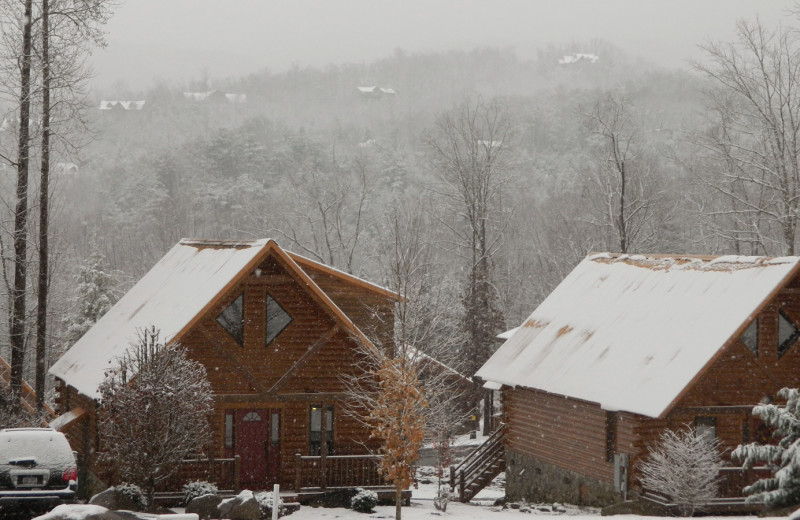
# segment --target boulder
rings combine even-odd
[[[94,505],[98,505],[110,510],[119,510],[136,511],[140,510],[140,506],[129,496],[119,492],[115,487],[111,487],[89,499],[89,504]]]
[[[103,506],[84,504],[63,504],[58,506],[48,513],[38,517],[34,520],[73,520],[76,518],[81,518],[85,520],[139,520],[143,518],[135,513],[124,511],[110,511]]]
[[[193,498],[188,504],[185,509],[185,513],[193,513],[197,514],[200,520],[206,520],[218,517],[219,512],[218,507],[223,500],[220,496],[213,494],[208,494]]]
[[[252,491],[244,490],[235,497],[221,501],[217,508],[218,510],[219,518],[231,520],[261,520],[261,512],[260,507]]]

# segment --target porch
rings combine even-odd
[[[393,486],[385,481],[378,471],[379,455],[350,455],[308,456],[297,454],[294,459],[293,475],[294,479],[290,486],[284,486],[298,494],[320,493],[328,491],[361,487],[376,490],[394,490]],[[231,458],[209,459],[184,459],[177,472],[158,487],[158,491],[164,493],[174,493],[180,491],[184,484],[198,480],[214,482],[221,492],[237,493],[242,489],[241,470],[241,459],[238,455]],[[272,483],[264,481],[262,489],[272,489]]]
[[[763,466],[746,469],[742,467],[725,467],[720,470],[719,496],[706,503],[700,505],[699,510],[706,514],[753,514],[763,511],[765,506],[761,503],[748,503],[742,493],[743,488],[762,478],[771,477],[772,471],[768,468]],[[679,508],[666,497],[657,492],[645,490],[640,497],[668,513],[675,512]]]

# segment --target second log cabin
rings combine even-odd
[[[770,432],[751,414],[754,405],[774,400],[780,388],[800,386],[800,258],[728,257],[594,254],[584,259],[518,328],[476,374],[502,393],[505,425],[504,436],[508,499],[604,505],[620,500],[627,490],[639,492],[637,465],[664,430],[689,426],[706,435],[718,437],[726,454],[741,443],[768,441]],[[743,486],[761,475],[744,472],[729,460],[722,487],[723,496],[741,497]]]

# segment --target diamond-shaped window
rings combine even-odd
[[[778,355],[780,359],[793,345],[800,335],[800,331],[793,321],[781,310],[778,316]]]
[[[292,317],[287,312],[271,295],[266,294],[266,332],[265,345],[269,345],[292,321]]]
[[[243,345],[244,329],[243,298],[243,294],[240,294],[217,318],[216,320],[240,346]]]
[[[758,320],[756,319],[750,324],[740,337],[740,339],[745,346],[752,352],[754,356],[758,357]]]

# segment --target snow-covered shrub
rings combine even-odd
[[[360,488],[356,488],[356,495],[351,500],[351,508],[358,512],[365,513],[369,513],[373,512],[374,508],[377,504],[378,500],[377,494],[373,491]]]
[[[645,490],[661,494],[677,505],[682,516],[691,516],[701,505],[718,496],[719,472],[722,466],[719,439],[698,433],[694,428],[688,426],[678,431],[666,430],[660,437],[655,446],[651,447],[648,456],[639,466],[641,482]]]
[[[800,394],[798,389],[783,388],[778,393],[779,397],[786,400],[786,405],[764,404],[755,406],[752,413],[767,425],[774,428],[774,437],[781,440],[775,445],[762,445],[755,443],[738,446],[732,454],[732,458],[743,462],[744,468],[750,468],[756,463],[765,463],[773,469],[774,476],[757,481],[753,484],[744,488],[748,502],[763,502],[771,507],[781,507],[797,504],[800,496]]]
[[[122,483],[122,484],[115,486],[115,490],[122,495],[131,500],[131,502],[135,504],[138,510],[146,510],[147,502],[144,491],[138,486],[134,484]]]
[[[209,494],[215,494],[218,492],[218,488],[216,484],[205,481],[194,481],[184,485],[182,489],[184,500],[183,502],[185,506],[195,498]]]
[[[258,492],[254,495],[260,507],[262,518],[271,518],[272,512],[274,506],[273,501],[273,492],[265,491]],[[279,496],[277,505],[278,509],[278,515],[279,517],[283,515],[283,501]]]
[[[445,488],[440,487],[436,498],[434,498],[433,502],[435,509],[439,511],[446,512],[447,506],[450,500],[450,495],[449,491]]]
[[[138,343],[132,344],[123,356],[117,359],[115,365],[108,368],[103,381],[98,388],[101,398],[97,416],[98,432],[105,448],[100,460],[113,465],[121,479],[138,484],[145,492],[148,500],[152,503],[156,487],[170,478],[178,469],[184,457],[210,442],[211,432],[209,417],[214,405],[214,398],[204,365],[186,355],[186,348],[177,344],[166,344],[155,325],[138,331]],[[130,434],[132,432],[159,432],[155,435]]]

